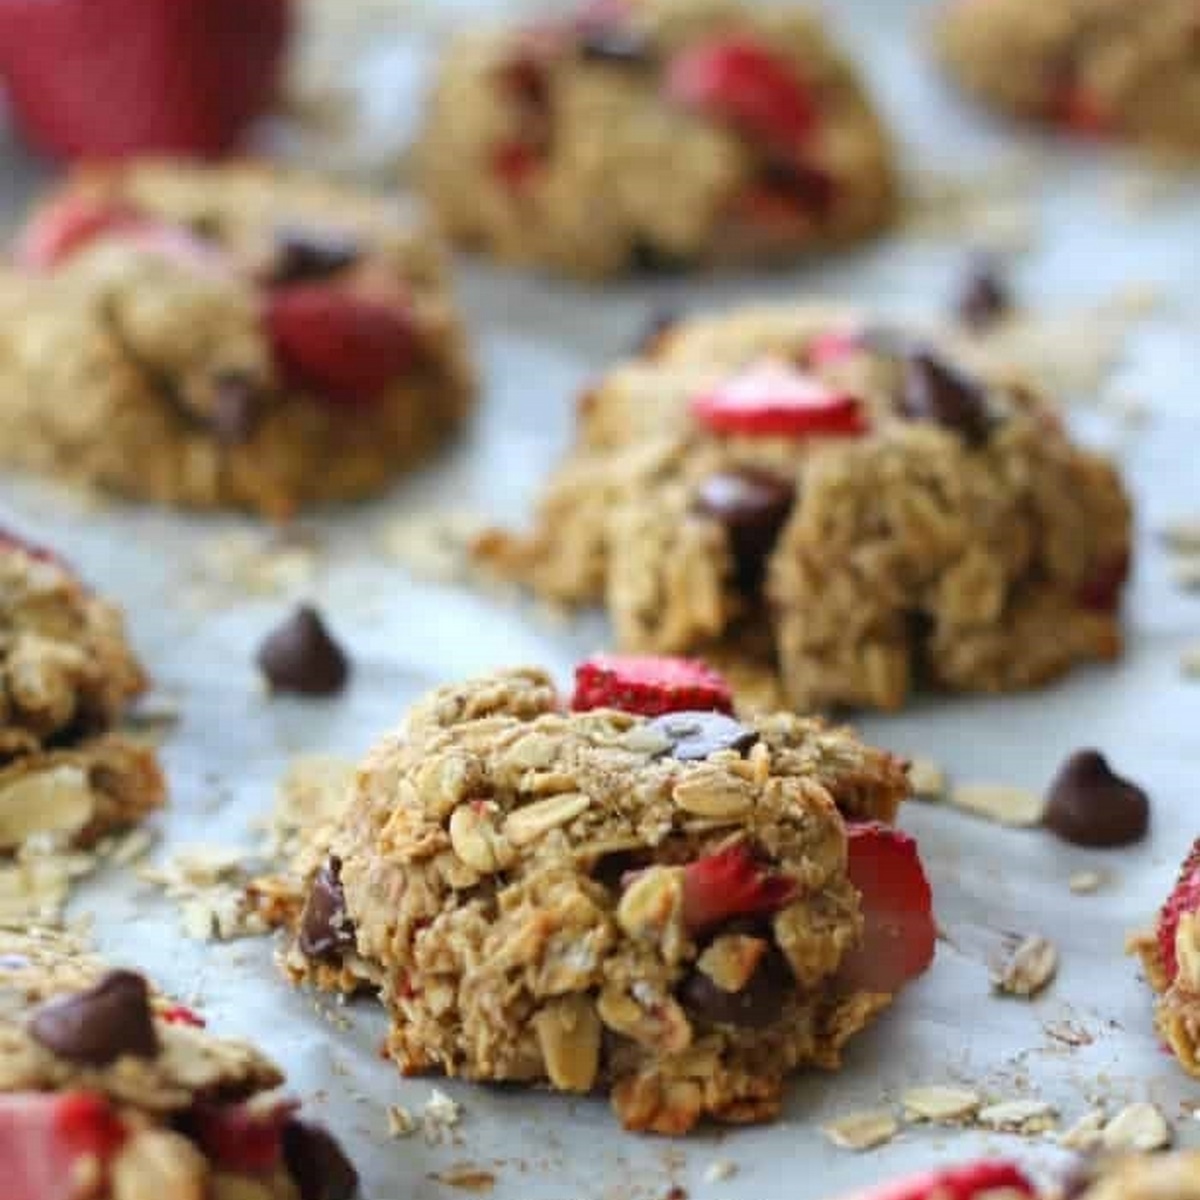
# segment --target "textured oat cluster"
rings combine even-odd
[[[195,1016],[145,987],[127,973],[115,984],[106,966],[68,935],[33,930],[26,933],[0,932],[0,1139],[15,1154],[11,1131],[25,1129],[31,1154],[39,1154],[47,1188],[59,1196],[64,1155],[74,1155],[75,1195],[98,1195],[117,1200],[287,1200],[335,1193],[306,1191],[301,1163],[306,1135],[326,1142],[323,1134],[302,1132],[294,1121],[285,1160],[256,1170],[228,1164],[234,1153],[233,1132],[292,1120],[267,1094],[284,1080],[277,1067],[249,1045],[206,1032]],[[21,1178],[33,1167],[21,1156],[14,1167]],[[47,1009],[68,1002],[58,1018],[47,1017]],[[94,1153],[79,1153],[91,1144]]]
[[[69,569],[48,554],[0,535],[0,857],[33,840],[50,838],[65,845],[88,846],[107,833],[129,825],[162,803],[166,786],[152,750],[114,731],[129,702],[146,688],[146,679],[126,640],[120,612],[86,588]]]
[[[892,998],[837,983],[838,965],[860,937],[858,894],[847,877],[844,817],[890,819],[909,789],[904,763],[818,722],[780,714],[743,723],[735,747],[691,758],[656,721],[611,710],[566,714],[550,680],[540,672],[522,669],[438,690],[415,707],[402,731],[378,744],[360,770],[352,795],[334,827],[315,831],[298,867],[310,896],[284,964],[291,975],[331,986],[377,986],[392,1019],[386,1050],[406,1072],[441,1071],[470,1078],[545,1083],[567,1092],[607,1092],[626,1127],[683,1133],[705,1115],[733,1123],[769,1119],[778,1111],[784,1077],[802,1065],[836,1066],[841,1046]],[[774,911],[697,930],[694,864],[720,852],[753,860],[779,901]],[[731,994],[746,1008],[730,1016]]]
[[[851,65],[828,41],[816,15],[794,6],[776,9],[727,0],[636,0],[626,5],[587,5],[573,20],[463,38],[449,51],[432,98],[419,158],[419,179],[450,238],[509,262],[542,265],[586,278],[623,272],[786,261],[807,250],[860,239],[885,226],[895,210],[896,192],[888,139]],[[775,128],[787,104],[762,99],[766,67],[746,66],[732,114],[681,104],[668,83],[683,55],[733,39],[769,54],[799,89],[812,118]]]
[[[1026,380],[976,373],[895,333],[870,329],[859,314],[796,303],[687,322],[669,329],[642,355],[619,366],[581,398],[575,447],[547,484],[530,536],[487,532],[475,548],[482,563],[557,603],[606,605],[623,649],[701,655],[769,705],[778,682],[788,704],[800,710],[839,705],[897,708],[917,686],[988,692],[1030,688],[1090,659],[1111,659],[1120,652],[1119,597],[1130,553],[1130,508],[1114,467],[1071,443],[1053,409]],[[695,401],[767,363],[770,371],[800,368],[821,387],[860,405],[859,428],[848,433],[793,436],[715,432],[697,417]],[[720,495],[749,486],[774,498],[760,513],[730,512]]]
[[[943,7],[936,31],[939,50],[949,70],[965,88],[990,105],[1022,117],[1046,121],[1087,133],[1122,137],[1190,155],[1200,154],[1200,48],[1195,37],[1195,4],[1190,0],[1063,0],[1047,5],[1035,0],[952,0]]]
[[[46,270],[11,269],[0,273],[0,458],[141,499],[195,507],[241,507],[283,517],[310,503],[358,498],[378,490],[399,471],[429,454],[463,419],[473,391],[462,333],[448,296],[439,253],[428,237],[410,228],[387,204],[263,166],[195,167],[147,162],[122,170],[85,172],[68,182],[65,197],[127,210],[154,231],[110,229]],[[412,348],[402,369],[372,396],[328,395],[294,381],[273,349],[263,315],[269,288],[288,271],[401,305]],[[303,349],[328,356],[337,335],[311,321]],[[351,361],[348,384],[360,368]]]

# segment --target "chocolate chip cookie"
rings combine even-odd
[[[34,211],[15,244],[10,267],[0,275],[0,459],[157,503],[203,508],[236,507],[282,518],[309,504],[366,497],[434,450],[461,423],[472,399],[472,374],[435,245],[384,204],[311,179],[250,165],[207,167],[145,162],[128,167],[85,171]]]
[[[103,836],[130,825],[163,803],[166,785],[153,750],[121,733],[117,728],[130,702],[147,688],[146,675],[127,642],[120,611],[93,593],[60,558],[0,530],[0,861],[34,843],[88,848]]]
[[[358,1189],[355,1172],[330,1134],[298,1117],[299,1103],[270,1094],[284,1079],[277,1068],[250,1045],[212,1035],[199,1015],[156,994],[139,973],[108,969],[67,936],[33,930],[25,933],[0,932],[0,1150],[6,1200],[350,1200]]]
[[[699,654],[745,687],[757,682],[768,706],[776,689],[798,710],[831,706],[899,707],[918,686],[994,693],[1038,685],[1089,659],[1114,659],[1122,648],[1118,608],[1130,554],[1130,506],[1114,466],[1072,443],[1054,408],[1029,380],[969,365],[948,350],[872,326],[858,314],[793,303],[689,321],[661,333],[646,352],[612,371],[580,399],[576,446],[548,482],[530,536],[487,531],[475,547],[480,564],[560,605],[605,604],[622,648],[631,652]]]
[[[937,47],[946,67],[961,85],[985,103],[1016,116],[1046,123],[1086,135],[1124,139],[1191,156],[1200,155],[1200,44],[1194,0],[1060,0],[1052,5],[1033,0],[951,0],[943,6],[936,28]]]
[[[418,178],[452,240],[509,262],[539,265],[586,278],[733,264],[786,262],[805,252],[863,239],[887,224],[896,210],[896,187],[888,138],[853,67],[829,42],[816,15],[793,7],[775,10],[731,0],[595,0],[570,17],[495,33],[472,34],[451,47],[433,94],[418,158]]]
[[[886,825],[909,790],[905,764],[840,730],[784,713],[741,720],[715,708],[674,711],[674,705],[714,701],[715,672],[673,661],[610,659],[583,667],[569,708],[545,673],[515,670],[436,690],[413,708],[403,728],[374,747],[332,825],[312,830],[294,871],[293,940],[283,959],[287,973],[328,987],[377,989],[392,1021],[385,1048],[406,1073],[436,1071],[478,1079],[543,1084],[564,1092],[608,1094],[621,1121],[630,1129],[682,1134],[706,1116],[731,1123],[767,1120],[779,1113],[786,1076],[802,1066],[836,1067],[841,1047],[932,959],[934,934],[928,885],[911,839]],[[615,707],[632,695],[649,716]]]

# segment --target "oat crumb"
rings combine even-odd
[[[891,1140],[898,1131],[898,1123],[890,1112],[879,1110],[865,1110],[848,1114],[822,1126],[821,1131],[835,1145],[844,1149],[863,1151],[875,1148]]]
[[[1081,895],[1092,894],[1100,890],[1108,881],[1109,877],[1106,872],[1094,870],[1082,870],[1072,874],[1069,878],[1068,883],[1069,890],[1073,893]]]
[[[710,1163],[704,1171],[704,1182],[711,1184],[721,1182],[732,1178],[738,1171],[737,1163],[729,1159],[717,1159]]]

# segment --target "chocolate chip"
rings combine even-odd
[[[795,499],[793,483],[766,473],[747,469],[717,473],[706,478],[701,484],[695,500],[695,509],[719,522],[726,530],[734,560],[738,585],[745,591],[755,591],[762,582],[766,561],[791,513]]]
[[[913,420],[933,422],[957,433],[970,445],[981,445],[987,441],[992,423],[986,389],[975,379],[961,372],[927,350],[917,350],[906,356],[903,382],[899,408],[903,415]]]
[[[672,744],[666,753],[680,761],[697,761],[721,750],[732,750],[743,753],[759,740],[758,732],[721,713],[706,711],[686,711],[662,715],[648,722],[647,726],[669,739]]]
[[[822,169],[788,159],[776,159],[768,160],[761,169],[760,182],[771,194],[803,212],[824,215],[829,211],[836,197],[836,185],[830,174]]]
[[[301,1200],[352,1200],[358,1193],[358,1174],[333,1136],[319,1126],[294,1119],[289,1121],[282,1131],[282,1150],[288,1172],[299,1191]]]
[[[1062,839],[1077,845],[1100,848],[1121,846],[1138,841],[1145,836],[1149,823],[1149,801],[1145,792],[1132,782],[1115,774],[1102,754],[1091,748],[1074,753],[1062,767],[1051,785],[1042,819],[1045,826]]]
[[[272,690],[318,696],[336,694],[345,686],[349,673],[349,664],[345,654],[331,636],[317,611],[308,605],[300,605],[291,616],[268,635],[259,648],[256,660]]]
[[[300,921],[298,944],[303,953],[315,959],[337,959],[342,951],[355,945],[354,927],[347,913],[344,892],[340,877],[341,863],[338,858],[332,857],[315,875]]]
[[[261,412],[258,391],[251,382],[243,376],[230,374],[222,377],[218,382],[210,423],[214,435],[221,444],[227,446],[241,445],[248,441],[256,429]]]
[[[356,239],[345,231],[282,226],[275,233],[276,253],[271,282],[279,284],[326,278],[350,267],[360,258],[361,250]]]
[[[578,44],[580,56],[586,61],[623,66],[639,67],[649,64],[653,60],[652,46],[644,35],[628,27],[616,25],[597,25],[583,30],[580,35]]]
[[[954,305],[955,312],[960,322],[968,328],[977,331],[982,331],[993,324],[1011,309],[1011,299],[1008,288],[993,257],[989,255],[974,255],[969,263]]]
[[[694,969],[681,985],[679,997],[684,1006],[692,1013],[712,1023],[728,1024],[746,1028],[762,1028],[775,1022],[782,1014],[788,994],[795,986],[790,970],[778,949],[771,947],[742,989],[736,992],[726,991],[701,970]]]
[[[70,1061],[96,1066],[106,1065],[124,1055],[148,1059],[157,1056],[159,1046],[150,1008],[147,984],[141,976],[129,971],[113,971],[93,987],[81,992],[54,998],[38,1008],[29,1022],[29,1034],[39,1043],[57,1055]]]
[[[630,267],[632,271],[639,274],[672,276],[681,274],[691,269],[694,264],[688,258],[660,245],[644,235],[639,235],[634,238],[630,248]]]

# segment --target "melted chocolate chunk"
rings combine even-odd
[[[727,992],[701,970],[694,969],[681,986],[679,996],[681,1002],[690,1012],[712,1023],[733,1025],[745,1028],[762,1028],[775,1022],[782,1014],[789,992],[795,991],[795,984],[788,965],[776,947],[770,947],[741,991]]]
[[[766,562],[784,525],[790,516],[795,499],[795,488],[790,482],[760,471],[742,470],[716,473],[701,483],[695,502],[696,510],[719,522],[726,530],[735,564],[738,587],[745,591],[756,591],[762,583]]]
[[[267,636],[259,648],[256,661],[272,690],[316,696],[334,695],[345,686],[349,673],[349,665],[346,655],[331,636],[317,611],[308,605],[302,605],[286,620]]]
[[[283,226],[276,231],[276,258],[271,280],[278,284],[292,283],[326,278],[348,268],[358,261],[362,253],[356,238],[347,232],[288,226]]]
[[[947,363],[928,350],[917,350],[906,356],[902,389],[899,407],[902,414],[912,420],[933,422],[958,434],[969,445],[978,446],[987,442],[992,424],[992,418],[986,389],[981,383]]]
[[[298,938],[299,947],[304,954],[315,959],[338,960],[341,952],[355,945],[354,927],[347,913],[344,891],[340,879],[341,861],[332,856],[327,864],[317,872],[301,917]]]
[[[1051,785],[1043,818],[1044,825],[1060,838],[1077,845],[1100,848],[1121,846],[1136,842],[1143,838],[1148,830],[1150,814],[1149,798],[1140,787],[1114,773],[1105,758],[1097,750],[1087,749],[1073,754],[1062,767]]]
[[[29,1031],[34,1040],[65,1060],[102,1067],[125,1055],[147,1059],[153,1058],[159,1053],[159,1043],[152,1017],[147,984],[141,976],[129,971],[113,971],[87,991],[54,998],[39,1007],[30,1018]]]
[[[668,738],[672,745],[665,753],[680,761],[699,761],[721,750],[733,750],[743,754],[760,739],[757,732],[722,713],[707,711],[687,711],[666,714],[649,721],[646,726]]]
[[[352,1200],[358,1193],[358,1174],[335,1139],[324,1128],[293,1118],[282,1130],[282,1143],[284,1160],[289,1173],[299,1190],[301,1200]]]

